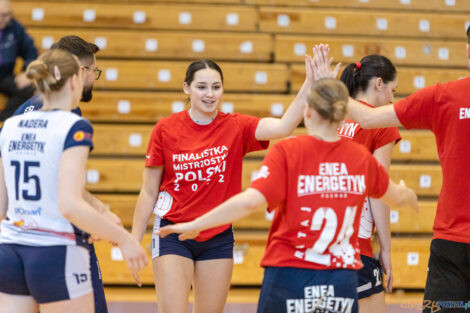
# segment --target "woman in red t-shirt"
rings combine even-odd
[[[359,309],[361,313],[375,312],[374,313],[386,312],[385,301],[382,283],[382,270],[387,276],[387,291],[391,292],[392,282],[390,224],[390,209],[378,199],[366,198],[362,211],[359,233],[359,245],[361,252],[361,261],[365,266],[358,271],[359,281],[358,287]],[[348,88],[351,97],[372,108],[378,107],[392,103],[395,89],[397,85],[397,75],[395,67],[389,59],[380,55],[370,55],[363,58],[360,62],[352,63],[345,68],[340,78]],[[397,127],[387,128],[364,129],[358,124],[351,120],[346,120],[338,131],[339,135],[364,145],[388,171],[394,146],[401,138]],[[374,225],[377,225],[377,231],[381,248],[378,262],[373,256],[371,241]]]
[[[346,113],[348,92],[344,84],[335,79],[322,79],[313,85],[308,94],[304,114],[304,123],[308,131],[308,135],[289,138],[278,143],[269,151],[259,171],[258,177],[247,190],[233,197],[203,216],[193,221],[165,227],[156,232],[162,237],[179,233],[181,240],[198,237],[201,231],[242,218],[254,212],[259,206],[268,204],[270,210],[276,208],[264,256],[261,265],[266,268],[257,313],[286,312],[295,312],[300,306],[304,312],[326,310],[340,312],[357,312],[357,271],[362,265],[359,255],[358,240],[360,212],[366,196],[380,198],[388,204],[401,206],[408,205],[417,208],[417,196],[403,184],[397,185],[390,180],[386,171],[363,146],[338,136],[337,130]]]
[[[312,71],[307,72],[307,78],[298,95],[281,119],[271,118],[260,118],[238,114],[228,114],[217,111],[223,94],[223,73],[215,62],[206,59],[193,62],[187,69],[183,87],[189,98],[190,108],[186,111],[173,114],[160,120],[156,125],[151,136],[148,147],[142,187],[135,210],[132,233],[141,242],[151,213],[155,212],[154,232],[166,225],[194,220],[222,202],[241,191],[243,157],[246,153],[267,148],[270,140],[290,135],[302,119],[303,103],[307,92],[313,81]],[[230,284],[233,262],[233,229],[228,223],[202,232],[195,240],[180,242],[176,235],[163,238],[154,235],[152,242],[152,257],[159,312],[166,313],[187,313],[189,291],[192,284],[194,293],[194,312],[205,313],[222,312]],[[311,58],[306,55],[306,64],[311,63]]]

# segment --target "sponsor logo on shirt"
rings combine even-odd
[[[266,178],[270,175],[269,170],[269,169],[266,165],[262,165],[260,169],[256,173],[252,180],[253,181],[254,181],[260,178]]]
[[[316,285],[314,286],[308,286],[304,288],[304,299],[287,299],[286,304],[287,312],[290,313],[325,312],[352,312],[354,301],[354,299],[335,296],[334,285]]]
[[[352,122],[351,123],[347,122],[349,123],[344,123],[342,127],[338,129],[338,135],[344,137],[348,138],[353,139],[357,129],[358,129],[359,124]]]
[[[73,138],[76,142],[78,142],[82,141],[86,139],[90,140],[91,138],[91,133],[86,132],[79,130],[74,133]]]
[[[14,209],[15,213],[15,214],[20,215],[29,215],[40,216],[41,214],[42,209],[43,208],[39,207],[35,209],[26,209],[19,207],[18,207]],[[23,222],[24,224],[24,221]]]
[[[319,194],[335,194],[341,196],[339,197],[347,196],[347,194],[355,194],[360,195],[364,193],[366,189],[365,179],[365,175],[349,175],[347,168],[345,163],[320,163],[318,175],[298,175],[298,185],[297,189],[299,197],[308,195]]]
[[[459,119],[470,119],[470,108],[460,108],[459,117]]]
[[[36,140],[37,138],[36,134],[32,133],[21,133],[21,140],[9,140],[8,150],[9,152],[13,151],[17,151],[21,153],[25,153],[29,154],[31,153],[35,154],[37,152],[44,154],[45,142]]]

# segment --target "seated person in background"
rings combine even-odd
[[[4,121],[13,114],[14,111],[23,103],[32,96],[34,92],[34,88],[24,71],[29,63],[38,57],[38,52],[31,37],[25,31],[24,27],[16,20],[12,16],[12,10],[9,0],[0,0],[0,93],[5,94],[8,98],[5,109],[0,114],[0,121]],[[17,57],[21,57],[24,61],[23,72],[15,76],[13,72]]]

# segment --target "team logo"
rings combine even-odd
[[[23,227],[25,224],[24,220],[20,220],[22,221],[17,221],[13,223],[13,225],[19,227]]]
[[[85,135],[83,131],[78,131],[74,133],[73,137],[75,141],[82,141],[85,137]]]
[[[80,141],[87,140],[91,140],[92,135],[91,134],[91,133],[86,132],[79,130],[80,131],[76,131],[73,136],[73,139],[78,142]]]

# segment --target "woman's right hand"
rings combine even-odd
[[[137,272],[143,269],[148,263],[146,254],[144,250],[136,239],[128,234],[123,242],[119,246],[120,249],[133,276],[135,276]]]
[[[334,58],[329,58],[329,54],[330,50],[329,46],[326,44],[321,44],[319,45],[315,45],[313,49],[313,59],[312,66],[314,74],[315,81],[324,78],[337,78],[341,65],[341,63],[338,63],[332,72],[331,67]]]

